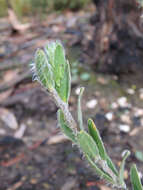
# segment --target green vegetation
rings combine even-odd
[[[6,1],[4,0],[0,0],[0,17],[2,17],[6,15],[7,13],[7,8]]]
[[[34,79],[38,81],[43,86],[45,90],[49,92],[55,101],[59,109],[58,112],[58,121],[60,125],[62,132],[75,144],[76,144],[83,153],[86,158],[91,166],[100,177],[104,179],[115,188],[128,189],[125,182],[124,177],[125,166],[126,160],[130,154],[129,150],[125,150],[122,155],[123,159],[120,165],[119,171],[116,167],[109,156],[105,148],[99,132],[94,123],[92,119],[88,119],[88,131],[84,128],[83,123],[81,105],[81,100],[84,89],[85,88],[81,88],[79,93],[77,111],[77,120],[76,122],[69,110],[68,100],[70,95],[71,85],[70,69],[68,61],[66,60],[65,53],[64,49],[62,45],[59,41],[54,42],[50,42],[44,49],[38,49],[35,55],[35,63],[32,64],[32,68]],[[139,174],[135,165],[131,167],[130,173],[133,190],[143,190]]]
[[[35,15],[36,13],[39,14],[43,14],[49,11],[49,12],[54,11],[59,11],[67,9],[76,10],[80,9],[87,5],[91,0],[14,0],[10,1],[10,0],[9,1],[11,5],[11,6],[18,16],[21,17],[25,15]],[[7,15],[7,5],[6,0],[0,0],[0,16],[4,16]]]

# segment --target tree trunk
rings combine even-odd
[[[95,14],[91,19],[91,23],[95,25],[95,30],[93,38],[90,42],[88,47],[89,51],[88,53],[89,57],[93,57],[91,61],[97,71],[114,73],[115,74],[134,73],[138,70],[143,69],[143,63],[142,65],[143,55],[143,32],[141,16],[141,11],[137,5],[136,0],[127,0],[129,1],[121,0],[116,1],[114,0],[94,0],[97,4],[97,10]]]

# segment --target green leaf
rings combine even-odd
[[[77,135],[77,140],[80,147],[84,154],[89,156],[90,158],[91,159],[96,162],[100,158],[97,146],[96,145],[96,144],[92,138],[87,132],[82,130],[83,131],[80,131]]]
[[[143,190],[143,187],[141,183],[140,177],[139,177],[137,169],[135,164],[133,164],[130,171],[130,176],[133,188],[133,190]]]
[[[55,83],[55,88],[58,94],[63,101],[67,103],[69,98],[71,85],[71,78],[70,67],[68,62],[65,57],[65,53],[64,48],[60,42],[58,41],[54,42],[52,42],[48,44],[45,48],[45,51],[47,55],[49,62],[52,67],[53,74]]]
[[[54,42],[52,41],[48,43],[45,47],[45,49],[44,49],[48,58],[48,60],[51,66],[54,67],[54,64],[55,50],[58,42]]]
[[[139,151],[137,151],[136,150],[135,155],[138,160],[143,162],[143,152]]]
[[[99,153],[102,159],[105,160],[106,160],[106,153],[104,145],[100,136],[99,132],[96,127],[92,119],[88,119],[88,127],[89,133],[92,137],[96,143],[97,147],[98,147]]]
[[[90,164],[93,169],[95,169],[95,170],[97,174],[98,175],[102,178],[103,178],[109,182],[110,183],[114,185],[115,185],[115,184],[111,177],[106,173],[99,168],[97,166],[90,158],[88,155],[85,155]]]
[[[96,143],[97,147],[98,147],[99,153],[102,159],[105,160],[106,160],[107,163],[109,167],[114,173],[117,177],[118,176],[118,172],[115,166],[108,155],[107,154],[102,140],[99,132],[94,123],[92,119],[89,119],[88,122],[88,127],[89,133],[92,137]]]
[[[70,67],[68,61],[67,62],[65,66],[65,70],[63,76],[63,77],[60,82],[60,87],[57,87],[57,92],[58,90],[59,95],[64,102],[68,102],[69,96],[70,96],[71,86],[71,78]]]
[[[69,128],[65,121],[64,116],[64,115],[60,109],[58,111],[58,121],[60,125],[60,127],[62,131],[72,142],[76,143],[77,141],[74,133],[71,128]]]
[[[82,95],[84,91],[84,90],[83,86],[81,89],[80,87],[80,92],[78,98],[78,123],[81,130],[85,129],[83,127],[83,121],[82,114],[81,105],[81,101]]]
[[[60,87],[61,78],[62,80],[64,77],[65,67],[67,63],[66,64],[65,54],[63,46],[59,43],[58,42],[55,50],[54,61],[54,74],[56,86]]]
[[[124,179],[124,175],[125,163],[127,158],[130,154],[130,151],[126,150],[127,151],[124,151],[123,155],[124,153],[123,158],[123,159],[120,166],[119,175],[119,181],[122,186],[126,185],[125,184]]]
[[[108,155],[106,155],[106,160],[107,164],[112,171],[113,171],[116,176],[118,176],[118,172],[114,164]]]
[[[83,72],[80,76],[81,80],[86,81],[90,79],[90,74],[86,72],[84,74]]]
[[[50,65],[46,56],[43,50],[39,49],[36,51],[35,58],[35,65],[36,73],[38,80],[44,87],[50,91],[53,87],[54,89],[55,84],[54,82],[52,70],[51,65]]]

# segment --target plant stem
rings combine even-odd
[[[77,125],[74,119],[69,111],[68,107],[68,103],[63,102],[59,96],[56,90],[53,88],[50,92],[50,93],[53,97],[57,106],[61,109],[64,115],[66,121],[70,128],[73,129],[73,130],[76,134],[77,130]]]

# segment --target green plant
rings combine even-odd
[[[70,67],[68,62],[65,56],[65,52],[62,44],[58,41],[54,42],[50,42],[44,49],[37,49],[35,56],[35,61],[32,65],[32,68],[34,80],[38,80],[44,88],[53,98],[59,109],[58,112],[58,121],[60,125],[62,132],[75,144],[76,144],[83,153],[90,164],[95,170],[98,175],[109,183],[113,185],[113,187],[118,188],[127,189],[124,179],[124,174],[125,162],[130,153],[127,149],[123,154],[123,159],[120,166],[120,170],[117,170],[114,164],[110,158],[106,151],[98,130],[95,125],[92,119],[88,119],[88,132],[84,129],[82,117],[81,104],[81,100],[84,89],[85,88],[81,88],[79,93],[78,102],[77,114],[78,118],[76,123],[70,112],[68,102],[70,94],[71,86],[71,80]],[[143,190],[139,176],[138,172],[135,165],[132,165],[130,173],[132,185],[134,190]]]

